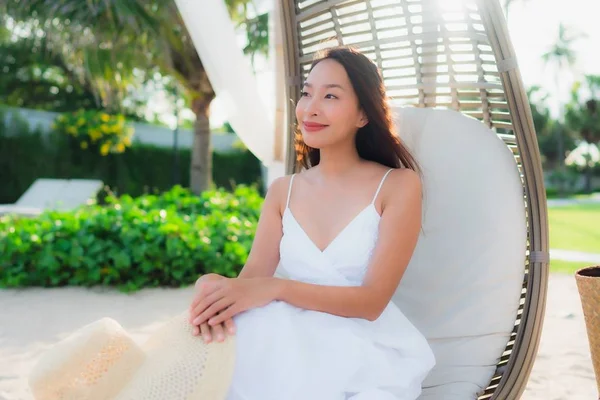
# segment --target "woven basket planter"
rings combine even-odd
[[[577,271],[575,275],[578,289],[581,299],[591,353],[592,360],[595,373],[598,391],[600,394],[600,266],[591,266]]]

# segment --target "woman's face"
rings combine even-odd
[[[309,74],[303,87],[301,97],[296,106],[296,117],[302,133],[303,141],[310,147],[319,149],[349,140],[353,140],[358,129],[365,125],[368,121],[359,106],[358,99],[345,70],[342,65],[331,59],[325,59],[317,64]]]

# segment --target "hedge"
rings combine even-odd
[[[187,149],[180,149],[177,154],[179,168],[177,176],[173,174],[174,154],[173,149],[135,143],[122,154],[110,154],[105,156],[92,152],[83,150],[71,140],[67,134],[57,131],[45,134],[30,128],[26,121],[11,117],[9,124],[0,109],[0,191],[0,204],[13,204],[37,178],[61,178],[100,179],[107,185],[112,193],[119,195],[126,194],[136,196],[146,193],[157,193],[170,189],[175,183],[187,187],[189,182],[191,151]],[[261,188],[261,169],[260,162],[249,150],[238,150],[231,153],[213,153],[213,179],[216,186],[232,190],[237,184],[255,185]]]
[[[186,189],[178,186],[159,195],[148,194],[136,198],[126,195],[120,197],[108,196],[106,205],[83,206],[71,212],[48,211],[35,218],[4,216],[0,218],[0,287],[18,287],[35,286],[52,287],[72,285],[77,286],[115,286],[127,292],[145,287],[169,286],[174,287],[192,284],[199,275],[210,272],[232,277],[237,275],[245,263],[251,247],[263,199],[256,189],[240,184],[232,193],[221,189],[206,191],[200,196],[193,195]]]

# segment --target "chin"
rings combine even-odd
[[[318,149],[320,149],[326,146],[327,144],[322,141],[318,140],[307,140],[303,138],[304,143],[311,148]]]
[[[319,137],[318,134],[310,134],[312,133],[307,134],[303,132],[302,133],[302,139],[305,144],[310,147],[316,149],[320,149],[330,144],[330,142],[328,141],[322,136]]]

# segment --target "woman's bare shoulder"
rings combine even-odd
[[[277,192],[286,191],[289,186],[291,179],[292,175],[291,174],[289,175],[285,175],[274,179],[272,183],[270,185],[268,189],[267,193],[272,193]]]
[[[281,215],[285,207],[288,192],[291,181],[292,175],[286,175],[274,179],[268,188],[265,198],[265,203],[264,207],[272,208],[278,210]]]
[[[416,182],[420,182],[420,176],[418,172],[412,169],[403,167],[401,168],[393,168],[389,175],[391,179],[400,180],[406,180]]]
[[[373,161],[367,161],[365,164],[365,171],[367,175],[372,176],[378,176],[380,177],[388,171],[390,170],[390,167],[380,163]],[[395,170],[397,168],[391,168]]]
[[[394,168],[389,174],[387,178],[388,181],[382,189],[382,195],[383,205],[393,202],[404,202],[412,199],[421,198],[422,192],[422,185],[421,178],[418,172],[408,168]]]

